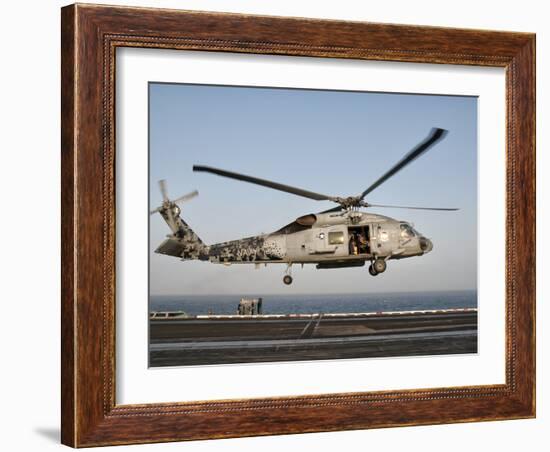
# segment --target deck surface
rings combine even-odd
[[[339,314],[288,316],[203,316],[184,319],[168,319],[150,320],[150,343],[149,358],[151,367],[307,360],[452,354],[477,353],[477,310],[464,310],[434,311],[370,314]]]

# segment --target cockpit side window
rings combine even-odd
[[[400,226],[400,233],[401,237],[405,239],[409,239],[415,236],[414,230],[413,230],[411,226],[405,223],[401,223]]]

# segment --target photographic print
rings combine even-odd
[[[268,362],[374,358],[477,353],[478,197],[477,147],[477,97],[463,96],[166,83],[150,82],[149,87],[149,366],[154,367]]]

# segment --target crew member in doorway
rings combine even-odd
[[[352,255],[356,255],[358,254],[357,241],[355,235],[355,233],[351,233],[350,235],[349,246],[349,254]]]
[[[366,238],[363,233],[359,233],[358,236],[358,240],[357,238],[358,243],[359,253],[361,254],[365,254],[367,251],[367,242]]]

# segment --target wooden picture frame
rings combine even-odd
[[[75,4],[62,8],[62,369],[62,443],[75,447],[188,440],[492,420],[535,417],[535,38],[534,34],[290,18]],[[506,71],[506,383],[497,385],[334,394],[308,396],[134,405],[115,404],[115,126],[114,85],[117,47],[139,47],[356,59],[503,67]]]

